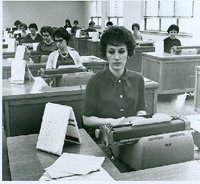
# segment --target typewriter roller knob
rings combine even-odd
[[[101,133],[100,129],[95,129],[95,136],[98,140],[99,137],[100,139]]]

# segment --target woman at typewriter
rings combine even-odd
[[[40,32],[43,38],[43,41],[38,44],[37,48],[37,52],[43,53],[44,51],[44,54],[49,54],[54,51],[57,50],[57,46],[53,39],[52,38],[53,32],[53,28],[52,28],[49,26],[43,26],[40,30]]]
[[[38,43],[42,41],[43,40],[42,36],[38,33],[37,34],[38,28],[38,27],[36,23],[32,23],[28,26],[30,33],[28,35],[24,37],[23,42],[26,43]]]
[[[64,27],[60,27],[60,28],[55,29],[54,33],[53,31],[53,36],[56,43],[58,49],[51,53],[50,54],[47,61],[46,68],[47,69],[54,69],[58,68],[62,66],[70,65],[74,65],[78,67],[84,68],[84,66],[82,64],[80,56],[78,52],[69,48],[68,45],[70,38],[70,34],[66,31]]]
[[[142,41],[143,39],[139,31],[140,31],[140,25],[137,23],[135,23],[133,24],[132,25],[133,37],[136,42],[138,41]]]
[[[127,58],[132,56],[134,52],[134,42],[132,34],[129,30],[124,27],[120,26],[112,26],[105,31],[102,36],[100,42],[100,48],[102,55],[109,61],[109,66],[103,71],[99,72],[90,79],[87,84],[83,106],[83,121],[85,126],[91,128],[98,128],[102,124],[107,124],[116,125],[121,123],[128,117],[146,114],[145,108],[144,89],[144,81],[143,76],[133,71],[126,69],[125,65],[127,61]]]
[[[171,24],[167,31],[169,35],[169,37],[165,38],[164,41],[164,52],[171,53],[175,53],[180,51],[177,50],[177,46],[181,46],[181,44],[180,40],[176,38],[176,36],[179,32],[179,27],[176,25],[172,24],[172,26]]]

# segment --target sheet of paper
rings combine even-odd
[[[27,54],[26,47],[27,46],[19,45],[18,44],[15,54],[15,60],[23,60],[24,59],[26,54]]]
[[[92,62],[98,62],[103,60],[95,56],[91,55],[92,56],[81,56],[81,59],[83,63]]]
[[[190,122],[191,123],[190,127],[199,132],[200,132],[200,114],[194,114],[196,115],[191,115],[185,116]]]
[[[71,107],[64,105],[49,103],[47,103],[45,107],[44,113],[43,115],[41,127],[40,132],[39,134],[36,148],[39,149],[52,153],[59,155],[63,154],[62,153],[64,142],[68,124],[68,122],[70,115]]]
[[[66,68],[79,68],[81,66],[73,65],[61,65],[57,68],[59,69]]]
[[[51,166],[45,169],[48,175],[52,178],[59,178],[69,176],[76,174],[83,175],[87,174],[93,171],[97,171],[101,166],[105,158],[103,157],[98,157],[89,155],[85,155],[68,153],[63,153]]]
[[[92,172],[88,174],[84,175],[75,175],[67,177],[62,177],[64,178],[55,179],[58,181],[74,181],[72,180],[77,181],[77,180],[84,181],[113,181],[113,179],[106,171],[106,170],[101,167],[98,171]],[[41,178],[38,180],[43,181],[49,181],[53,179],[45,172]]]
[[[15,83],[22,84],[24,83],[25,71],[26,65],[26,61],[24,60],[14,60],[12,61],[11,70],[11,83]]]

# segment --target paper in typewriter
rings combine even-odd
[[[71,137],[75,136],[74,137],[74,139],[79,141],[80,144],[80,138],[79,134],[78,129],[73,111],[73,109],[69,106],[51,103],[47,103],[45,107],[44,113],[43,115],[42,122],[39,135],[36,147],[38,149],[49,152],[54,154],[61,155],[62,153],[64,143],[67,131]],[[74,128],[69,128],[68,132],[67,130],[69,126]]]

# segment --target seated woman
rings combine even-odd
[[[171,53],[177,52],[178,50],[177,51],[177,46],[181,46],[181,44],[180,40],[176,38],[176,36],[179,32],[179,27],[176,25],[172,24],[172,26],[171,24],[167,31],[169,35],[169,37],[165,38],[164,41],[164,52]]]
[[[95,23],[94,21],[90,21],[88,27],[85,31],[86,32],[97,32],[95,28],[94,29]]]
[[[137,23],[135,23],[132,25],[133,37],[136,42],[138,41],[142,41],[143,39],[139,31],[140,29],[140,25]]]
[[[55,43],[52,38],[53,33],[53,29],[49,26],[43,26],[40,31],[40,32],[43,37],[43,41],[38,44],[37,48],[37,52],[44,52],[44,53],[49,55],[49,54],[57,49],[56,41]]]
[[[21,23],[20,25],[21,33],[21,38],[23,38],[28,35],[28,33],[27,28],[28,28],[26,24],[25,23]]]
[[[84,66],[82,64],[81,59],[77,51],[73,50],[71,50],[68,48],[68,44],[70,39],[70,35],[63,26],[54,30],[53,35],[55,41],[58,49],[53,52],[49,55],[48,60],[46,65],[46,69],[55,69],[62,65],[75,65],[78,67],[84,68]]]
[[[74,20],[73,25],[73,27],[71,29],[71,34],[75,35],[77,30],[80,29],[78,20]]]
[[[26,43],[39,43],[39,42],[43,41],[43,40],[42,36],[38,33],[37,34],[38,29],[37,25],[35,23],[31,23],[28,28],[29,28],[30,32],[30,34],[28,34],[28,35],[24,37],[23,42]]]
[[[67,19],[66,18],[64,27],[71,35],[71,30],[72,26],[70,21],[71,20]]]
[[[100,72],[96,74],[91,78],[87,84],[83,106],[83,121],[85,126],[91,128],[98,128],[102,124],[110,124],[115,125],[121,123],[125,118],[138,115],[146,114],[145,108],[144,89],[144,80],[142,76],[138,73],[129,70],[124,67],[127,61],[127,58],[132,56],[134,52],[134,42],[132,34],[129,30],[124,27],[120,26],[112,26],[104,32],[100,40],[100,49],[103,56],[107,58],[109,65],[105,70]]]

